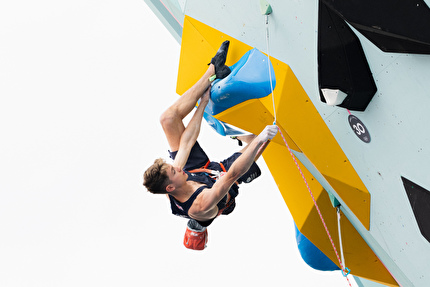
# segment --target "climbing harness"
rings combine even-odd
[[[213,179],[217,180],[220,178],[227,172],[223,164],[221,163],[219,163],[220,166],[222,170],[223,171],[213,170],[207,168],[210,162],[209,160],[203,167],[191,170],[190,170],[187,172],[194,173],[206,173],[210,177]]]
[[[203,167],[196,169],[194,169],[187,172],[194,173],[205,173],[210,177],[215,180],[217,180],[227,173],[225,166],[220,162],[219,164],[222,170],[223,171],[213,170],[207,168],[210,163],[210,161],[208,161]],[[232,201],[230,193],[227,193],[227,198],[225,207],[219,210],[217,216],[221,215],[223,211],[229,208],[234,202],[234,197]],[[237,180],[234,184],[239,185],[238,181]]]
[[[346,279],[349,285],[352,286],[347,276],[350,272],[349,268],[344,267],[344,262],[341,237],[340,228],[340,212],[338,207],[338,226],[340,246],[341,251],[342,261],[340,258],[337,250],[329,231],[321,212],[316,201],[307,181],[297,161],[297,160],[287,142],[279,126],[277,127],[288,150],[295,164],[298,169],[305,184],[310,194],[316,209],[324,227],[327,235],[332,245],[334,251],[341,267],[342,274]],[[268,18],[268,16],[271,13],[265,14],[266,34],[266,40],[267,54],[269,70],[269,75],[271,86],[271,93],[273,108],[274,116],[274,120],[273,124],[276,125],[276,119],[277,121],[275,102],[272,83],[272,78],[270,66],[269,38],[269,23]]]
[[[217,180],[222,177],[225,173],[224,171],[210,170],[211,169],[199,168],[201,169],[197,169],[189,171],[191,173],[205,173],[210,177],[213,179]]]

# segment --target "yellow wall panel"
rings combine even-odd
[[[290,67],[277,59],[271,58],[277,82],[274,94],[277,118],[277,123],[285,136],[290,147],[296,151],[303,152],[365,226],[369,228],[370,195],[323,120],[298,81]],[[300,231],[337,264],[337,259],[313,203],[312,199],[296,166],[281,138],[278,134],[264,153],[263,156]],[[226,64],[231,66],[239,60],[251,47],[186,15],[184,22],[181,55],[177,87],[178,94],[182,94],[196,82],[206,70],[208,63],[223,41],[230,40],[230,48]],[[349,221],[344,217],[342,223],[343,234],[347,267],[351,268],[353,274],[395,286],[395,282]],[[220,120],[256,134],[262,130],[264,126],[273,122],[274,114],[271,95],[263,98],[246,101],[214,116]],[[335,242],[338,247],[336,214],[327,194],[321,185],[303,165],[299,163],[324,217]]]
[[[267,148],[263,155],[264,159],[267,164],[300,232],[316,246],[337,265],[339,266],[338,260],[309,192],[287,148],[272,142]],[[346,265],[352,272],[352,274],[390,286],[397,286],[395,281],[378,258],[362,238],[345,216],[342,216],[341,223],[343,249],[345,258]],[[328,195],[319,183],[315,180],[310,172],[298,161],[300,167],[306,179],[323,217],[340,257],[340,246],[338,238],[337,221],[336,209],[332,205]]]
[[[300,149],[332,186],[352,187],[347,189],[335,189],[338,194],[347,204],[365,227],[369,230],[370,218],[370,195],[360,178],[350,163],[318,112],[298,81],[294,74],[287,65],[284,82],[285,84],[284,88],[278,92],[280,99],[278,103],[277,112],[278,123],[287,131],[290,136]],[[365,200],[356,201],[356,198],[364,198]],[[344,185],[339,185],[340,181]]]
[[[286,64],[272,58],[277,84],[274,93],[277,118],[277,123],[283,131],[292,149],[303,152],[306,156],[334,188],[342,199],[360,220],[365,227],[369,229],[370,196],[366,188],[334,138],[330,131],[291,70]],[[184,21],[181,55],[177,88],[178,93],[182,93],[194,83],[206,69],[206,64],[214,54],[222,42],[227,39],[231,41],[227,64],[231,65],[239,60],[242,55],[252,48],[198,21],[187,16]],[[216,116],[216,118],[253,133],[258,133],[266,124],[270,124],[274,116],[271,95],[261,99],[247,101],[232,108]],[[279,134],[273,142],[282,143]]]

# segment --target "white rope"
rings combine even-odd
[[[342,273],[344,273],[345,267],[345,261],[344,257],[342,243],[341,232],[340,219],[341,221],[340,206],[336,207],[337,211],[338,226],[339,242],[341,257],[341,265]]]
[[[268,15],[265,15],[266,33],[266,43],[268,63],[269,77],[271,89],[272,100],[274,116],[274,123],[272,124],[276,124],[276,118],[277,120],[275,105],[274,95],[273,90],[272,77],[270,61],[269,41],[269,32]]]

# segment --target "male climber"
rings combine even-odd
[[[151,192],[155,194],[167,194],[170,201],[173,214],[191,219],[188,226],[200,229],[208,226],[220,214],[229,214],[235,208],[235,198],[238,194],[238,184],[243,182],[248,183],[262,173],[255,162],[271,139],[277,134],[278,128],[274,125],[267,126],[258,136],[252,135],[237,138],[249,144],[239,151],[220,163],[211,162],[197,141],[205,107],[208,103],[210,95],[210,80],[214,74],[219,79],[226,77],[231,71],[225,64],[229,45],[229,41],[225,41],[212,59],[207,70],[201,78],[172,105],[162,114],[160,121],[170,147],[170,157],[174,160],[172,164],[167,163],[162,159],[157,159],[144,173],[144,186]],[[199,104],[186,128],[182,120],[194,109],[199,99]],[[211,176],[214,172],[223,175],[215,179]]]

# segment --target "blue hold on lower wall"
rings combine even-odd
[[[340,270],[340,268],[320,250],[308,239],[299,231],[295,224],[296,238],[298,249],[302,258],[308,265],[314,269],[322,271],[333,271]]]
[[[242,133],[212,117],[236,105],[248,100],[265,97],[271,93],[271,89],[276,87],[276,80],[274,70],[270,61],[269,62],[267,56],[260,52],[258,49],[254,48],[243,55],[240,60],[230,67],[231,72],[226,78],[213,81],[211,89],[211,98],[205,110],[204,118],[216,131],[222,135],[236,135]],[[272,78],[272,87],[269,79]]]

